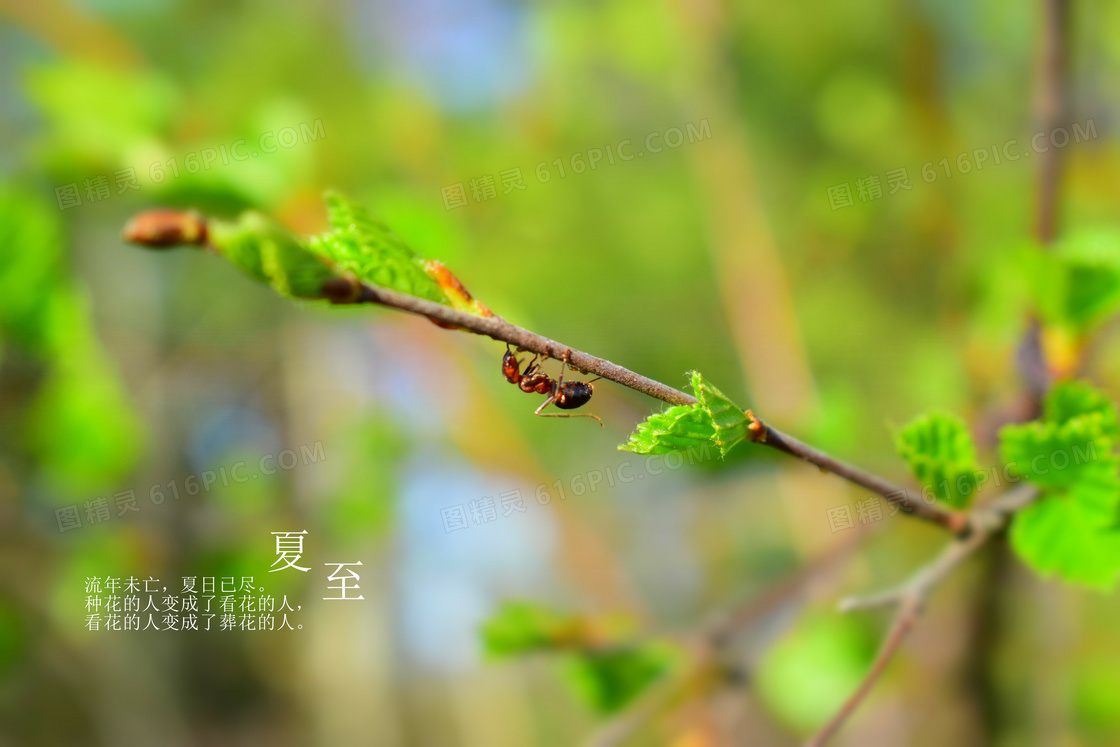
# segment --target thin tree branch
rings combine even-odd
[[[968,520],[965,514],[955,511],[948,511],[926,502],[902,487],[836,458],[774,428],[749,411],[747,413],[754,421],[751,426],[752,440],[804,460],[818,467],[886,498],[891,503],[900,507],[903,513],[940,525],[955,535],[962,535],[968,531]]]
[[[922,567],[899,587],[865,596],[845,598],[839,605],[842,611],[861,610],[895,605],[897,611],[880,651],[862,683],[827,724],[806,743],[807,747],[821,747],[838,731],[864,700],[907,634],[915,624],[930,594],[936,586],[966,559],[1000,533],[1014,513],[1030,504],[1038,495],[1036,488],[1025,486],[1001,495],[989,503],[974,510],[968,516],[969,532],[949,543],[934,560]]]
[[[482,316],[462,311],[442,304],[395,291],[384,287],[363,284],[355,303],[373,303],[423,316],[431,320],[479,334],[558,361],[563,361],[566,354],[570,364],[582,372],[596,375],[674,405],[695,405],[698,400],[692,395],[634,372],[605,359],[577,350],[513,324],[497,316]]]
[[[381,287],[363,284],[355,303],[374,303],[421,315],[445,325],[450,325],[491,338],[546,357],[568,362],[583,372],[595,375],[675,405],[691,405],[697,402],[694,396],[636,373],[605,359],[593,356],[512,324],[497,316],[481,316],[461,311],[448,306]],[[833,457],[771,426],[747,410],[752,421],[751,430],[752,440],[809,462],[826,471],[874,492],[899,505],[904,513],[936,524],[957,535],[967,530],[967,520],[964,514],[943,510],[909,494],[905,489],[886,480]]]
[[[424,317],[443,327],[473,332],[545,357],[568,363],[584,373],[593,374],[674,405],[695,405],[698,400],[692,395],[603,359],[570,347],[511,323],[481,307],[486,313],[471,313],[444,304],[344,277],[337,277],[324,282],[320,297],[340,305],[367,303],[381,305]],[[942,510],[908,494],[906,490],[882,478],[833,457],[767,424],[748,410],[751,440],[801,459],[882,496],[900,507],[905,514],[936,524],[959,536],[967,530],[967,521],[962,513]],[[123,236],[128,241],[152,248],[166,248],[187,244],[218,251],[210,243],[210,229],[205,218],[197,213],[171,210],[151,210],[136,216],[124,227]],[[469,298],[469,293],[447,272],[461,294]]]
[[[1070,17],[1068,0],[1042,0],[1042,9],[1039,68],[1036,95],[1036,114],[1041,130],[1048,134],[1063,124],[1068,108],[1066,79],[1067,73],[1067,41]],[[1063,160],[1063,149],[1050,148],[1040,155],[1036,224],[1036,235],[1043,244],[1050,244],[1056,235],[1058,206]]]

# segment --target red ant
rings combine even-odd
[[[564,367],[575,369],[569,362],[571,351],[567,350],[563,357],[559,379],[554,380],[542,370],[539,362],[540,356],[536,354],[523,371],[517,355],[508,346],[502,360],[502,372],[507,381],[518,385],[523,392],[548,395],[546,400],[533,414],[544,417],[587,417],[595,419],[603,427],[603,421],[596,415],[583,413],[576,414],[566,413],[543,413],[542,409],[553,403],[557,408],[566,410],[579,408],[588,402],[593,394],[594,388],[591,382],[597,381],[601,376],[588,382],[563,381]]]

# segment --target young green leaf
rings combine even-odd
[[[1064,424],[1080,416],[1099,414],[1100,418],[1099,426],[1102,434],[1115,442],[1120,441],[1120,418],[1116,405],[1103,393],[1087,382],[1070,380],[1057,383],[1048,394],[1044,404],[1044,419],[1050,422]]]
[[[999,432],[1000,452],[1009,469],[1038,486],[1056,491],[1081,484],[1084,495],[1117,493],[1120,485],[1117,474],[1118,459],[1111,453],[1115,442],[1110,436],[1117,430],[1116,407],[1087,384],[1061,383],[1046,396],[1043,419],[1004,427]]]
[[[328,216],[332,229],[324,234],[310,238],[309,245],[312,251],[365,282],[448,305],[448,298],[437,281],[425,269],[423,260],[383,224],[369,216],[362,208],[351,203],[338,194],[331,193],[326,196]]]
[[[1057,574],[1067,580],[1095,586],[1112,586],[1120,570],[1120,461],[1114,452],[1118,430],[1116,406],[1103,394],[1084,382],[1062,382],[1054,386],[1045,401],[1042,420],[1004,427],[1000,432],[1001,452],[1010,469],[1043,489],[1036,503],[1015,515],[1011,529],[1012,546],[1021,558],[1043,575]]]
[[[976,490],[978,468],[976,464],[975,446],[963,420],[955,415],[943,413],[933,413],[916,418],[896,435],[896,449],[922,485],[931,489],[939,499],[957,508],[965,508]]]
[[[1112,587],[1120,574],[1120,531],[1113,527],[1102,526],[1096,510],[1088,508],[1088,502],[1081,500],[1075,487],[1066,496],[1047,495],[1017,514],[1010,530],[1011,545],[1019,556],[1041,574],[1045,576],[1056,574],[1068,580],[1106,589]]]
[[[704,379],[700,372],[692,371],[691,376],[692,389],[699,402],[693,405],[678,405],[651,416],[639,424],[627,443],[618,448],[640,454],[666,454],[714,445],[722,457],[748,436],[750,419],[743,410],[732,402],[720,391]]]
[[[232,263],[244,271],[269,285],[280,294],[296,298],[322,298],[324,282],[341,277],[341,273],[304,245],[294,236],[259,213],[246,211],[236,222],[210,221],[208,228],[209,243]]]

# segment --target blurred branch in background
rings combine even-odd
[[[816,393],[792,299],[790,285],[765,214],[749,150],[752,141],[734,94],[737,82],[729,62],[730,40],[728,33],[730,8],[723,2],[698,3],[679,1],[673,7],[690,39],[690,50],[702,74],[689,102],[699,111],[705,112],[721,131],[720,137],[707,148],[694,150],[690,155],[711,228],[708,241],[726,315],[753,400],[775,417],[796,425],[804,421],[817,407]]]
[[[898,588],[866,596],[846,598],[840,602],[840,609],[847,612],[881,607],[896,607],[896,615],[885,637],[881,650],[863,682],[835,716],[807,743],[807,747],[821,747],[841,728],[867,696],[908,633],[916,623],[933,589],[961,563],[994,538],[999,538],[1014,513],[1024,508],[1037,498],[1038,491],[1031,487],[1022,487],[1000,496],[989,503],[971,512],[969,516],[970,534],[952,541],[932,562],[920,569]]]

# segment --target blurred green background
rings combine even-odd
[[[661,404],[603,382],[588,408],[607,422],[533,418],[538,403],[501,379],[502,345],[385,311],[292,304],[201,252],[145,253],[122,243],[119,229],[139,209],[171,205],[227,217],[255,207],[302,234],[326,228],[321,193],[333,187],[368,207],[424,256],[441,260],[490,308],[511,321],[681,388],[692,367],[780,427],[839,455],[901,480],[891,428],[934,406],[964,413],[993,466],[992,433],[1018,401],[1014,351],[1025,321],[1026,291],[1010,260],[1031,238],[1036,177],[1032,96],[1039,14],[1033,3],[719,2],[232,2],[9,0],[0,6],[0,745],[572,745],[605,723],[549,656],[490,662],[478,630],[507,600],[524,599],[591,620],[622,618],[630,635],[682,636],[731,602],[753,598],[872,524],[884,528],[795,607],[745,637],[742,682],[668,710],[634,743],[790,745],[819,726],[859,681],[885,619],[834,613],[838,595],[892,583],[935,551],[943,538],[923,525],[859,512],[866,495],[803,465],[742,449],[722,465],[675,466],[615,451],[635,423]],[[989,552],[952,579],[838,744],[1120,744],[1120,606],[1115,599],[1038,581],[1001,552]],[[1113,220],[1120,205],[1119,154],[1112,130],[1120,84],[1120,4],[1081,3],[1074,10],[1071,108],[1061,219],[1067,228]],[[177,591],[183,577],[246,577],[301,606],[295,631],[90,631],[87,578],[158,578]],[[326,602],[328,563],[359,561],[362,601]],[[302,564],[313,570],[272,573],[275,531],[308,531]],[[1120,391],[1120,350],[1108,328],[1090,372],[1110,392]],[[202,481],[242,462],[251,479]],[[137,510],[121,512],[118,496],[133,491]],[[498,499],[520,490],[524,511]],[[853,527],[832,521],[847,505]],[[293,466],[261,470],[267,456]]]

